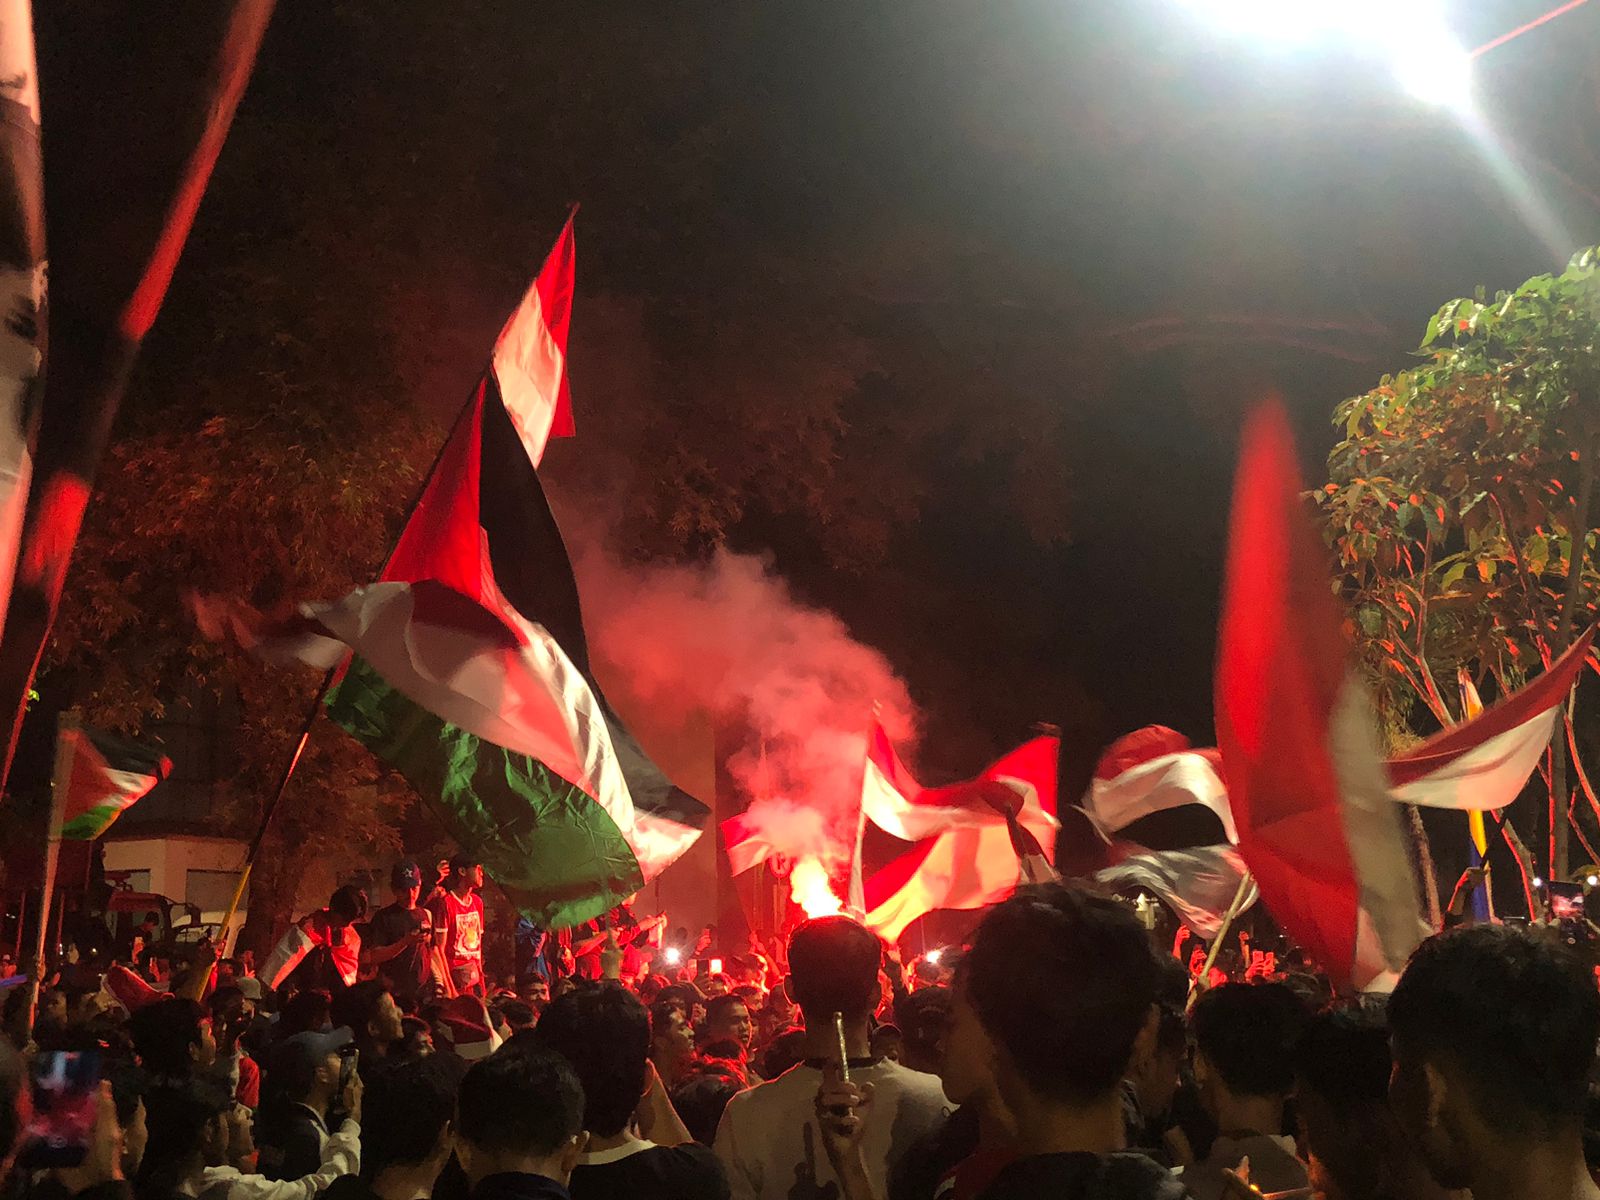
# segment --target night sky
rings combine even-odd
[[[1334,439],[1326,417],[1335,403],[1404,365],[1434,307],[1479,285],[1509,287],[1600,238],[1600,139],[1594,135],[1599,4],[1497,51],[1480,64],[1477,103],[1543,215],[1533,219],[1457,114],[1408,99],[1379,64],[1350,46],[1278,48],[1215,34],[1180,0],[854,0],[765,5],[389,0],[383,5],[283,0],[169,303],[146,354],[152,377],[172,383],[212,332],[214,285],[241,260],[270,265],[287,336],[331,338],[385,320],[423,388],[412,398],[443,415],[457,404],[495,327],[573,200],[582,201],[572,373],[581,432],[609,433],[606,386],[639,349],[593,317],[636,302],[657,353],[692,355],[722,294],[769,298],[776,315],[804,330],[813,316],[866,294],[903,354],[922,336],[975,374],[1011,372],[1051,408],[1065,493],[1061,540],[1041,539],[1018,508],[1010,457],[934,437],[914,451],[927,495],[871,569],[837,569],[793,515],[752,512],[729,533],[735,548],[769,552],[805,598],[834,609],[905,674],[924,713],[923,761],[953,774],[1045,719],[1066,728],[1072,773],[1085,776],[1102,741],[1154,721],[1211,742],[1210,675],[1234,438],[1243,404],[1270,388],[1287,397],[1311,474]],[[1461,41],[1473,46],[1549,7],[1543,0],[1457,0]],[[350,261],[383,267],[343,274],[305,247],[308,226],[343,229]],[[802,282],[762,271],[776,252],[830,266]],[[969,418],[1028,436],[1029,411],[998,404]],[[582,497],[585,472],[552,452],[554,490]],[[891,453],[864,417],[844,455]],[[244,348],[239,369],[264,370],[268,351]],[[765,403],[784,405],[786,378],[772,377]],[[43,59],[47,143],[52,77]]]

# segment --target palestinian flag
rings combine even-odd
[[[92,840],[104,834],[123,812],[170,774],[172,762],[153,748],[121,740],[94,729],[64,724],[59,732],[58,761],[62,765],[56,786],[65,788],[65,795],[59,798],[62,825],[58,836],[73,840]]]
[[[1293,441],[1282,408],[1268,404],[1247,422],[1235,485],[1216,679],[1217,731],[1241,854],[1274,918],[1342,984],[1366,990],[1387,989],[1428,930],[1421,918],[1416,884],[1377,739],[1374,711],[1352,664],[1322,544],[1305,518]]]
[[[357,656],[327,697],[328,713],[335,721],[403,774],[524,913],[539,925],[560,928],[592,920],[628,898],[694,844],[706,819],[706,808],[676,788],[648,758],[611,710],[592,676],[576,585],[568,555],[536,471],[548,435],[572,431],[564,361],[573,284],[573,241],[571,221],[497,342],[493,361],[452,433],[379,582],[331,604],[305,605],[295,637],[266,648],[331,667],[351,649]]]

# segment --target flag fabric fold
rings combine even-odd
[[[1237,850],[1228,844],[1177,850],[1136,852],[1094,875],[1095,881],[1112,888],[1141,888],[1157,894],[1195,935],[1208,941],[1218,935],[1224,915],[1232,904],[1247,870]],[[1259,898],[1259,888],[1252,882],[1239,911],[1247,911]]]
[[[1185,736],[1163,726],[1149,726],[1129,734],[1112,744],[1103,754],[1082,805],[1102,830],[1113,835],[1142,819],[1195,805],[1214,814],[1228,843],[1237,843],[1238,837],[1221,768],[1221,754],[1215,749],[1193,749]]]
[[[1046,876],[1055,840],[1059,738],[1047,737],[1032,740],[993,764],[975,779],[939,788],[900,793],[898,787],[915,787],[908,773],[882,774],[894,790],[873,800],[881,815],[890,810],[899,815],[885,818],[904,827],[930,830],[922,839],[863,883],[865,923],[887,941],[895,941],[914,920],[936,909],[975,909],[1002,900],[1023,880]],[[937,812],[949,814],[950,823],[942,828],[922,824],[925,815]]]
[[[1538,678],[1463,723],[1448,728],[1387,762],[1387,771],[1394,799],[1410,804],[1479,812],[1502,809],[1516,800],[1550,741],[1561,710],[1594,642],[1595,630],[1592,626]]]
[[[1234,494],[1217,670],[1217,727],[1242,854],[1276,920],[1341,982],[1370,990],[1390,986],[1425,933],[1412,870],[1378,746],[1374,714],[1360,682],[1351,671],[1338,603],[1331,589],[1323,548],[1303,515],[1298,468],[1286,417],[1276,404],[1259,408],[1247,422]]]
[[[591,672],[576,580],[536,469],[549,435],[571,427],[564,363],[574,261],[570,220],[533,284],[499,337],[491,365],[453,431],[379,581],[333,602],[304,605],[295,619],[254,633],[261,653],[329,666],[352,650],[356,655],[326,697],[330,717],[404,775],[526,916],[548,929],[591,921],[631,896],[694,843],[706,819],[705,807],[673,786],[611,710]]]
[[[64,726],[58,735],[66,744],[58,749],[68,758],[64,775],[66,794],[61,799],[62,825],[58,835],[69,840],[93,840],[106,832],[119,816],[171,774],[172,761],[154,748],[126,741],[81,725]]]

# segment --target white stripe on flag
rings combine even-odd
[[[1198,752],[1184,751],[1157,757],[1121,773],[1111,779],[1093,781],[1084,806],[1104,830],[1114,834],[1143,817],[1191,804],[1202,805],[1217,814],[1229,843],[1237,843],[1238,836],[1226,788],[1209,760]]]
[[[517,309],[511,314],[496,343],[493,356],[493,371],[505,408],[534,467],[538,467],[547,444],[558,402],[566,357],[552,335],[542,309],[538,277],[530,285]]]
[[[1393,799],[1404,803],[1461,810],[1500,810],[1517,799],[1550,740],[1560,706],[1539,713],[1522,724],[1490,738],[1427,775],[1393,789]]]

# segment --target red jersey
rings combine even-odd
[[[434,928],[445,930],[444,951],[447,965],[453,972],[475,966],[481,975],[482,953],[484,926],[484,905],[478,893],[470,893],[464,902],[452,892],[447,891],[434,902],[432,909]]]

